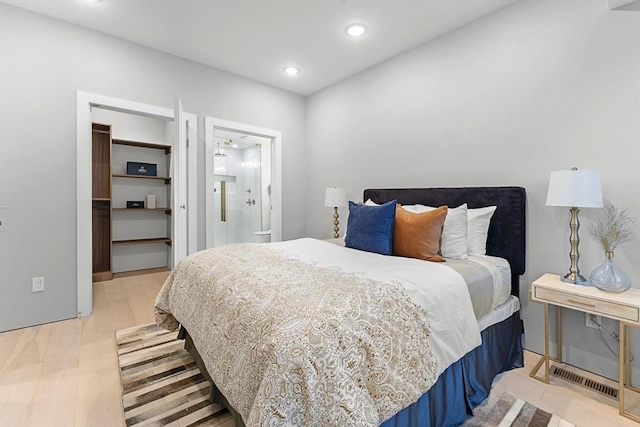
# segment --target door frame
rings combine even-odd
[[[77,317],[85,317],[91,315],[93,307],[92,256],[92,131],[91,109],[94,107],[173,122],[175,121],[175,111],[170,109],[81,91],[77,91],[77,130],[76,139],[77,161],[77,193],[76,246],[77,275],[76,279],[77,295]],[[197,115],[185,113],[185,116],[196,124],[193,137],[190,126],[189,133],[193,141],[197,141]],[[179,170],[180,175],[173,179],[186,180],[186,171]],[[180,197],[178,184],[172,187],[175,197]],[[172,236],[176,232],[175,221],[172,221]],[[197,213],[197,208],[189,205],[188,209]],[[196,150],[197,144],[190,144],[194,147],[189,149]],[[181,215],[177,211],[173,215]],[[193,226],[197,228],[197,221]]]
[[[213,242],[213,226],[209,226],[208,218],[213,214],[213,193],[211,189],[213,176],[213,155],[215,151],[215,145],[213,141],[214,128],[230,131],[234,131],[250,135],[268,138],[272,140],[272,157],[271,161],[272,169],[272,176],[271,187],[272,191],[271,238],[272,243],[282,241],[282,137],[280,131],[255,126],[211,117],[205,117],[204,137],[205,141],[205,199],[206,203],[205,214],[206,248],[213,247],[209,244]]]

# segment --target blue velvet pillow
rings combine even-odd
[[[387,255],[391,255],[393,246],[393,240],[396,206],[396,201],[394,200],[378,206],[369,206],[349,201],[348,230],[345,241],[345,246],[356,249]]]

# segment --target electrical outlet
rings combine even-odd
[[[32,292],[40,292],[44,291],[44,277],[34,277],[36,278],[32,278]]]
[[[585,325],[590,328],[597,329],[598,329],[598,324],[601,324],[601,316],[588,313],[585,313]],[[597,324],[592,321],[592,317],[594,318],[597,323]]]

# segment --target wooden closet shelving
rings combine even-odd
[[[114,138],[112,141],[113,144],[120,145],[133,146],[146,148],[159,149],[164,150],[166,155],[171,153],[171,146],[165,144],[161,144],[146,142],[135,141],[131,140],[117,139]]]
[[[113,146],[117,145],[159,150],[163,150],[165,155],[171,155],[171,145],[114,138],[111,137],[112,133],[111,125],[92,123],[92,210],[93,222],[92,226],[93,250],[93,281],[111,280],[113,276],[113,248],[120,246],[152,244],[165,244],[170,247],[172,243],[171,237],[160,237],[113,240],[113,227],[114,213],[123,212],[136,212],[136,215],[153,212],[159,212],[169,216],[172,214],[172,209],[167,207],[136,209],[129,209],[122,207],[113,207],[113,179],[128,179],[163,180],[166,186],[171,184],[171,176],[150,176],[121,174],[112,172],[113,153]]]
[[[122,245],[152,244],[155,243],[164,243],[171,247],[172,241],[168,238],[164,238],[153,238],[137,239],[119,240],[115,240],[111,243],[115,246]]]
[[[160,207],[162,208],[155,208],[151,209],[147,208],[139,209],[117,208],[114,208],[111,210],[115,211],[119,211],[124,212],[122,211],[133,212],[145,212],[156,211],[161,212],[159,211],[164,211],[165,215],[166,214],[171,216],[172,210],[171,208],[164,208]]]
[[[107,125],[94,123],[92,127],[92,269],[93,281],[111,280],[113,276],[112,271],[112,265],[111,242],[112,238],[111,219],[111,126]]]
[[[171,183],[171,177],[155,176],[138,175],[120,174],[112,174],[113,177],[124,178],[145,179],[151,179],[164,180],[166,185]]]

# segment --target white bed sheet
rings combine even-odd
[[[460,274],[441,263],[434,263],[410,258],[386,256],[357,250],[318,240],[307,238],[270,244],[273,248],[281,250],[286,256],[323,267],[334,267],[348,273],[357,273],[378,281],[400,283],[415,303],[426,310],[431,332],[429,343],[434,354],[440,362],[438,376],[449,366],[481,343],[480,331],[474,313],[466,283]]]
[[[511,270],[508,261],[502,258],[484,255],[486,256],[469,256],[467,260],[481,265],[487,269],[491,274],[493,281],[493,299],[491,311],[508,300],[511,295]]]
[[[510,295],[505,302],[497,307],[487,314],[480,318],[477,322],[480,331],[483,331],[487,328],[503,321],[510,317],[520,309],[520,305],[519,298],[513,295]]]
[[[469,255],[466,260],[456,260],[459,261],[467,261],[479,264],[486,268],[491,274],[493,281],[493,296],[491,310],[507,302],[511,294],[511,271],[510,266],[507,260],[503,258],[487,255],[477,256]],[[344,237],[333,239],[322,240],[339,246],[345,246]]]

